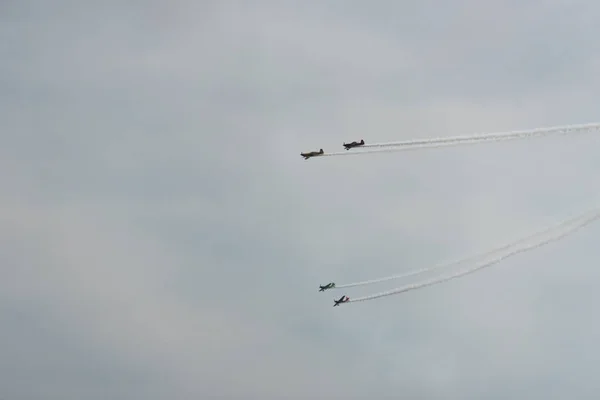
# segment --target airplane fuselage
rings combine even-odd
[[[304,153],[300,153],[301,156],[306,160],[311,157],[320,156],[318,155],[323,155],[324,153],[323,149],[320,149],[320,151],[316,151]]]
[[[355,141],[348,144],[344,143],[343,146],[344,146],[346,150],[348,150],[352,148],[361,146],[365,144],[364,140],[359,141],[361,142],[357,142]]]
[[[341,304],[349,301],[349,299],[348,297],[344,295],[339,300],[335,300],[334,298],[334,307],[337,306],[339,306]]]

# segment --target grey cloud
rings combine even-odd
[[[142,5],[9,3],[0,28],[11,40],[0,44],[2,59],[1,130],[2,266],[0,324],[5,327],[0,346],[3,396],[17,398],[165,398],[227,395],[232,398],[381,398],[401,395],[413,398],[543,397],[549,394],[584,397],[594,390],[592,333],[598,329],[592,318],[578,310],[594,302],[594,226],[564,241],[458,281],[391,298],[332,309],[331,298],[342,292],[316,293],[318,283],[368,279],[418,268],[502,244],[593,206],[598,201],[596,136],[543,139],[423,152],[301,161],[298,152],[314,148],[335,151],[346,140],[381,141],[505,130],[593,121],[597,110],[593,5],[478,3],[466,1],[452,5],[342,2],[322,4],[192,2],[178,1],[167,7],[156,2]],[[345,293],[352,297],[402,283],[395,282]]]

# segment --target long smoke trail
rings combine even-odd
[[[496,133],[467,135],[441,138],[422,139],[412,140],[374,144],[366,144],[361,148],[376,147],[386,147],[409,146],[438,143],[455,142],[466,142],[474,140],[514,139],[557,134],[565,134],[583,132],[591,130],[595,130],[600,128],[600,123],[590,123],[588,124],[583,124],[540,128]]]
[[[557,227],[552,231],[540,236],[536,241],[529,243],[525,242],[515,245],[514,249],[479,263],[475,266],[446,277],[437,278],[427,281],[406,286],[389,291],[350,300],[349,302],[355,302],[371,300],[378,298],[402,293],[446,282],[478,271],[482,269],[493,265],[511,256],[537,248],[567,236],[582,228],[600,218],[600,210],[596,210],[573,219]],[[566,229],[558,229],[565,226],[572,225]]]
[[[532,130],[514,131],[510,132],[449,137],[443,138],[436,138],[383,143],[367,144],[360,148],[379,148],[374,150],[337,152],[324,154],[323,156],[345,156],[367,154],[386,152],[393,152],[443,147],[485,143],[544,136],[555,134],[562,134],[583,133],[600,130],[600,123],[586,124],[533,129]]]
[[[399,279],[422,274],[431,271],[444,268],[445,269],[454,266],[474,262],[480,259],[484,259],[503,250],[506,250],[523,242],[530,240],[571,224],[575,221],[571,219],[572,220],[565,221],[557,225],[529,235],[521,238],[510,243],[479,254],[467,257],[447,263],[443,263],[428,267],[406,272],[405,273],[364,281],[337,285],[332,289],[340,289],[361,286],[374,284],[392,280]],[[577,218],[585,218],[581,216]]]

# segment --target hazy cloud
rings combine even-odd
[[[505,398],[590,397],[599,390],[594,378],[598,325],[588,309],[596,300],[595,225],[563,241],[461,280],[404,295],[332,309],[332,298],[342,292],[317,293],[318,284],[376,278],[489,249],[598,205],[598,134],[405,153],[302,161],[298,153],[308,150],[338,151],[347,140],[381,141],[497,131],[597,121],[597,6],[589,2],[473,2],[407,4],[400,2],[182,2],[4,2],[0,8],[0,83],[1,181],[0,396],[8,399],[248,398]],[[347,291],[349,297],[390,288],[393,283]]]

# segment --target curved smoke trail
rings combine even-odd
[[[470,269],[464,270],[449,276],[437,278],[427,281],[410,285],[384,292],[351,300],[348,302],[357,302],[371,300],[378,298],[402,293],[446,282],[478,271],[482,269],[493,265],[511,256],[537,248],[567,236],[582,228],[600,218],[600,210],[595,210],[573,219],[562,224],[543,235],[536,241],[529,243],[526,242],[515,245],[514,249],[488,260],[483,261]],[[565,225],[573,225],[565,229],[558,229]],[[591,215],[586,217],[587,214]]]
[[[443,263],[428,267],[406,272],[401,274],[364,281],[338,285],[337,285],[332,289],[340,289],[367,285],[379,283],[391,280],[399,279],[422,274],[431,271],[444,268],[445,269],[454,266],[471,262],[488,257],[496,253],[510,248],[520,243],[537,237],[570,224],[575,220],[571,219],[550,228],[545,229],[521,238],[512,242],[482,253],[457,260],[447,263]],[[583,218],[583,216],[577,218]]]

